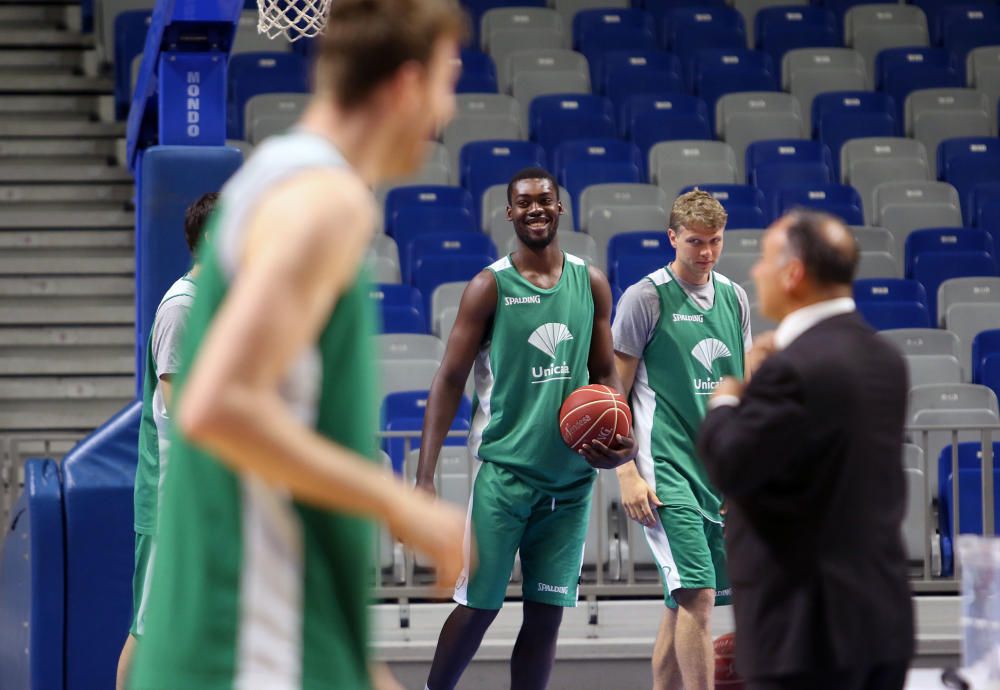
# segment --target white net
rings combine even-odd
[[[258,32],[266,34],[271,39],[284,35],[289,41],[293,42],[301,38],[313,37],[321,33],[325,26],[331,0],[257,0],[259,11]]]

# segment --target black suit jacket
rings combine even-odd
[[[700,432],[699,451],[712,480],[728,501],[726,540],[735,616],[737,669],[748,679],[908,660],[913,652],[912,604],[901,532],[906,506],[906,490],[901,458],[908,378],[902,355],[882,339],[854,312],[820,322],[766,361],[751,380],[738,407],[722,407],[708,412]]]

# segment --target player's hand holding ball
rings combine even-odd
[[[613,469],[635,458],[637,447],[631,433],[632,417],[627,403],[621,394],[608,386],[593,384],[574,390],[563,403],[559,416],[560,431],[564,441],[571,449],[577,451],[594,469]]]

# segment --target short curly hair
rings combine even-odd
[[[728,216],[721,203],[708,192],[696,188],[681,195],[674,201],[669,218],[669,228],[679,233],[681,227],[689,228],[697,227],[715,230],[724,229]]]
[[[187,245],[193,255],[196,251],[204,234],[207,222],[214,210],[219,194],[214,191],[203,195],[187,208],[185,215],[185,237]]]

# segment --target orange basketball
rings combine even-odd
[[[581,387],[572,392],[566,399],[561,407],[559,417],[560,432],[565,443],[575,452],[583,445],[599,441],[614,448],[616,435],[628,436],[631,430],[632,420],[631,412],[624,396],[608,386],[594,384]]]
[[[744,690],[744,685],[735,668],[735,633],[728,633],[721,636],[714,641],[715,663],[715,687],[721,690]]]

